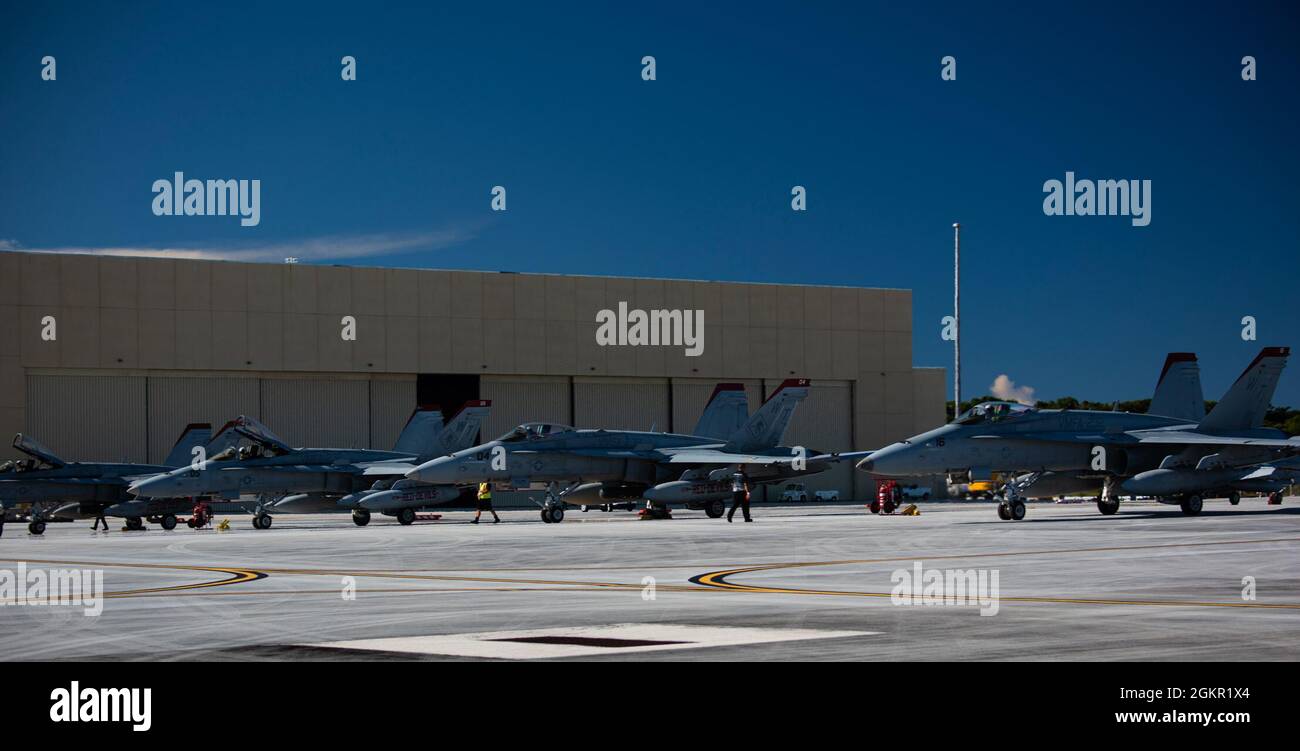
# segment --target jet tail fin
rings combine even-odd
[[[414,409],[393,447],[394,452],[423,456],[436,443],[444,425],[442,412],[437,405],[420,405]]]
[[[193,461],[193,449],[197,447],[205,447],[212,438],[212,429],[211,424],[204,423],[200,424],[191,424],[186,427],[163,462],[164,466],[179,467],[189,464]]]
[[[727,440],[743,427],[748,419],[748,398],[743,384],[735,383],[718,383],[700,416],[692,435]]]
[[[1147,413],[1199,423],[1205,416],[1204,399],[1197,356],[1193,353],[1172,352],[1168,354]]]
[[[730,438],[723,449],[728,451],[749,452],[771,448],[778,445],[783,437],[796,407],[809,394],[810,384],[809,379],[787,379],[775,390],[758,410]]]
[[[491,400],[472,400],[465,403],[440,432],[436,445],[426,447],[426,452],[421,458],[426,460],[440,454],[458,451],[475,445],[483,420],[490,414]]]
[[[1200,428],[1206,430],[1247,430],[1261,427],[1289,353],[1289,347],[1266,347],[1256,357],[1223,397],[1200,423]]]

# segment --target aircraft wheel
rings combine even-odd
[[[997,509],[998,517],[1003,520],[1010,520],[1011,518],[1009,507],[1006,503],[999,503]]]
[[[1099,498],[1097,501],[1097,505],[1099,512],[1103,515],[1114,515],[1118,510],[1120,505],[1118,501],[1111,501],[1109,502]]]
[[[584,504],[580,506],[580,511],[585,514],[588,510],[588,506]]]
[[[159,521],[160,526],[165,530],[174,530],[177,525],[177,519],[175,515],[171,514],[164,514]]]
[[[0,536],[2,536],[3,535],[4,525],[3,523],[0,523]]]
[[[1228,500],[1231,505],[1235,506],[1239,504],[1240,500],[1240,493],[1237,491],[1232,491],[1228,496]]]
[[[544,523],[553,523],[550,515],[550,508],[544,507],[541,511],[541,518]]]
[[[404,526],[411,525],[415,520],[416,514],[413,508],[402,508],[397,512],[396,516],[399,523]]]
[[[1012,520],[1019,521],[1025,517],[1026,511],[1026,506],[1024,502],[1018,499],[1009,502],[1009,512]]]
[[[139,531],[144,529],[144,524],[141,518],[137,517],[131,517],[126,520],[125,526],[128,530],[135,531]]]
[[[41,535],[44,533],[46,526],[45,522],[39,521],[34,521],[28,524],[29,533],[33,535]]]
[[[553,508],[550,515],[552,523],[561,523],[564,518],[564,511],[563,507],[558,506]]]
[[[255,529],[264,530],[269,529],[272,525],[272,519],[271,515],[259,513],[254,515],[252,522]]]
[[[707,503],[704,509],[708,517],[713,519],[720,518],[724,515],[726,506],[724,500],[716,499]]]
[[[1180,504],[1183,513],[1188,516],[1194,516],[1200,514],[1202,510],[1203,504],[1202,498],[1198,495],[1193,494],[1185,498]]]
[[[356,526],[363,527],[367,525],[370,521],[370,514],[369,510],[363,509],[358,509],[352,511],[352,520]]]

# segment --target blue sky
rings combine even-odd
[[[950,366],[951,347],[939,338],[940,320],[951,309],[951,222],[963,222],[964,392],[982,394],[1000,373],[1040,395],[1121,400],[1149,395],[1166,350],[1198,351],[1207,395],[1216,399],[1262,345],[1298,345],[1297,116],[1299,10],[1291,3],[1096,3],[1070,8],[1028,3],[927,4],[922,9],[863,3],[478,3],[423,5],[232,3],[8,4],[0,13],[0,240],[20,248],[173,248],[298,255],[310,262],[897,287],[914,289],[915,364]],[[261,179],[261,224],[247,229],[230,217],[154,217],[150,185],[180,169],[197,178]],[[1084,178],[1152,180],[1152,222],[1140,229],[1121,217],[1048,217],[1042,213],[1043,183],[1070,170]],[[1300,405],[1300,364],[1283,377],[1275,403]],[[507,187],[509,211],[491,213],[488,190]],[[808,212],[790,211],[790,187],[807,186]],[[339,58],[357,57],[358,81],[341,82]],[[957,57],[957,81],[940,81],[940,57]],[[57,57],[58,81],[40,81],[42,56]],[[1242,56],[1258,59],[1258,81],[1241,81]],[[643,55],[656,56],[658,81],[640,80]],[[1259,341],[1242,342],[1240,319],[1258,320]]]

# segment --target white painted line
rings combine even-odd
[[[674,624],[615,624],[602,626],[557,628],[355,640],[306,644],[306,646],[446,656],[509,659],[565,658],[702,648],[876,635],[882,632],[709,626]],[[533,639],[546,637],[674,642],[681,643],[628,646],[597,646],[589,644],[563,644],[509,641],[513,639]]]

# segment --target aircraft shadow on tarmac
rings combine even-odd
[[[1034,523],[1074,523],[1107,522],[1122,518],[1135,519],[1148,519],[1179,518],[1185,515],[1176,507],[1170,505],[1169,510],[1155,509],[1126,512],[1122,507],[1118,514],[1108,517],[1094,511],[1093,515],[1085,515],[1066,517],[1046,518],[1034,517],[1032,504],[1025,519],[1021,523],[1032,521]],[[1279,509],[1229,510],[1203,510],[1199,517],[1232,517],[1274,515],[1300,515],[1300,506]],[[961,522],[967,524],[983,524],[987,523],[1006,524],[1007,522],[994,518],[985,520]]]

